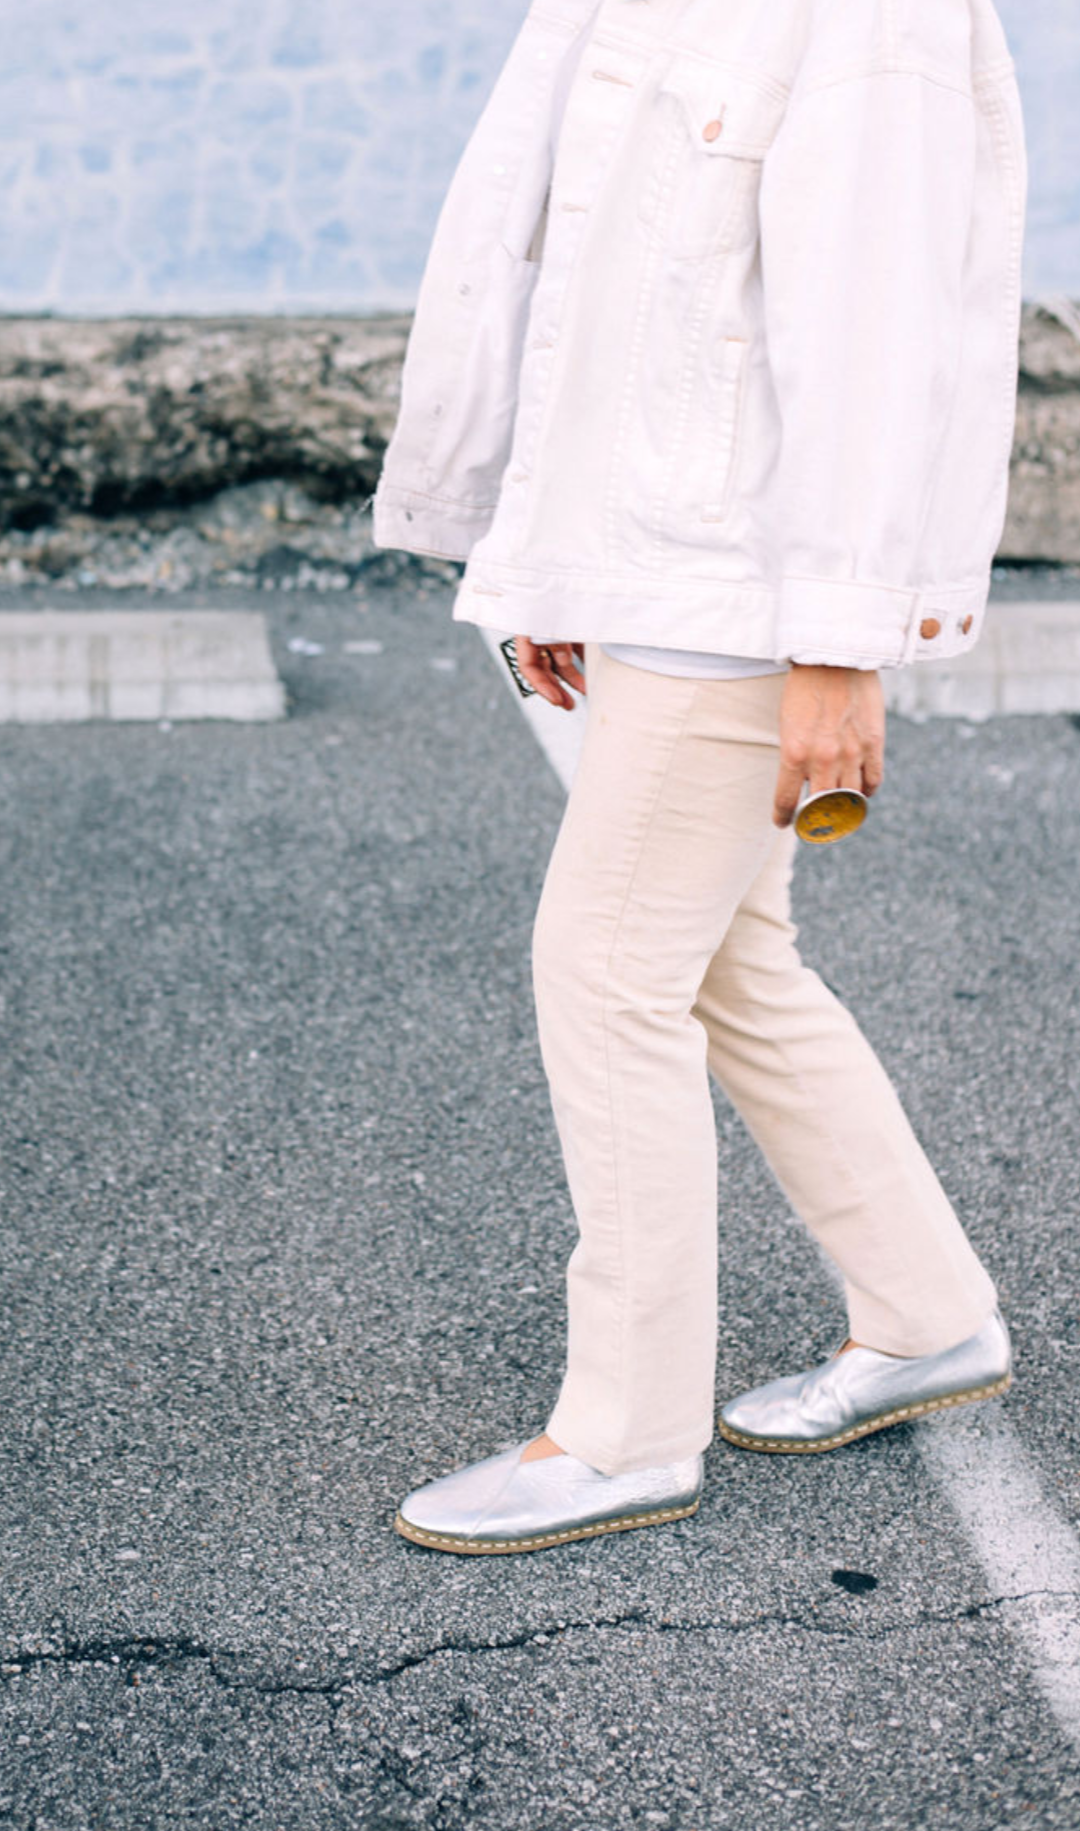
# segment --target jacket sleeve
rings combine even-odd
[[[759,199],[766,349],[779,412],[780,441],[771,488],[770,527],[779,578],[778,659],[873,668],[912,660],[926,606],[920,599],[920,538],[936,490],[954,487],[939,463],[959,366],[965,255],[975,184],[976,120],[972,97],[920,72],[893,69],[843,77],[796,95],[765,160]]]

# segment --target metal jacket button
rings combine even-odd
[[[934,639],[940,634],[941,624],[938,619],[931,617],[923,620],[920,625],[919,632],[921,638],[928,641]]]
[[[723,124],[721,119],[712,119],[704,127],[702,131],[704,139],[709,142],[715,141],[721,133]]]
[[[972,627],[974,619],[972,614],[967,614],[961,622],[961,630],[964,635],[968,634]]]

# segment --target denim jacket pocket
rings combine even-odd
[[[653,538],[662,542],[675,541],[696,546],[710,543],[708,524],[722,524],[728,515],[739,452],[749,342],[743,337],[722,334],[703,338],[700,347],[689,350],[677,399],[673,404],[667,451],[651,513]]]
[[[786,96],[779,89],[766,87],[739,73],[690,55],[676,53],[661,76],[652,107],[649,172],[639,202],[639,215],[659,245],[674,259],[699,260],[730,252],[756,240],[758,221],[757,205],[763,158],[780,125],[786,106]]]

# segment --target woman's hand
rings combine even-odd
[[[575,702],[561,682],[566,681],[583,694],[587,691],[584,676],[575,663],[574,656],[584,662],[584,644],[555,641],[546,644],[536,643],[526,636],[514,635],[514,648],[519,667],[528,684],[552,704],[567,709],[574,709]]]
[[[785,682],[780,715],[781,760],[776,789],[773,817],[775,825],[786,828],[793,820],[803,785],[808,780],[811,794],[838,787],[854,788],[872,797],[882,782],[885,738],[885,708],[880,680],[876,671],[830,666],[793,664]]]

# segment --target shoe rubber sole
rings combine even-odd
[[[825,1452],[899,1423],[914,1420],[934,1412],[998,1396],[1008,1390],[1012,1382],[1011,1372],[992,1383],[901,1407],[854,1424],[844,1431],[824,1438],[807,1440],[755,1436],[736,1431],[720,1417],[718,1421],[718,1434],[734,1446],[769,1453],[805,1454]]]
[[[567,1542],[681,1519],[694,1515],[700,1504],[700,1496],[690,1504],[605,1519],[557,1531],[509,1539],[485,1539],[431,1532],[407,1522],[399,1512],[393,1522],[395,1530],[409,1541],[429,1548],[469,1555],[495,1555],[544,1549]]]

